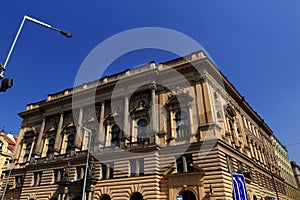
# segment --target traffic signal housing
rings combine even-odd
[[[12,87],[13,85],[13,79],[11,78],[4,78],[1,83],[0,93],[1,92],[6,92],[7,89]]]

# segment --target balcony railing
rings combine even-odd
[[[156,144],[155,137],[155,135],[148,137],[138,138],[138,140],[133,142],[131,141],[127,144],[127,148],[141,148],[154,145]]]

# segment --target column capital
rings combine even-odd
[[[157,89],[157,86],[155,81],[152,82],[154,83],[151,83],[148,87],[148,89],[155,90]]]

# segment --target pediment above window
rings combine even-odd
[[[144,106],[140,105],[135,107],[131,110],[130,109],[130,114],[132,114],[140,112],[144,112],[149,110],[150,106],[146,105],[142,105]]]
[[[124,114],[123,113],[119,113],[115,112],[116,113],[111,113],[107,114],[104,118],[104,123],[109,124],[119,121],[122,121],[124,117]]]
[[[37,132],[35,128],[33,127],[29,128],[26,132],[25,131],[24,138],[28,138],[32,137],[37,136],[38,133]]]
[[[163,175],[168,175],[177,174],[176,169],[177,168],[173,165],[172,165],[163,172]],[[193,164],[191,164],[192,169],[193,167],[193,172],[205,172],[203,169]]]
[[[188,93],[180,93],[178,94],[173,94],[169,95],[168,101],[167,101],[166,105],[170,106],[175,105],[182,103],[186,104],[192,101],[193,100],[193,96],[192,98]]]

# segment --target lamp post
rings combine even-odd
[[[4,200],[6,191],[7,189],[8,184],[12,169],[13,169],[12,166],[14,162],[14,160],[13,158],[12,160],[12,164],[11,162],[10,168],[6,182],[5,187],[3,191],[2,197],[1,200]],[[5,154],[7,154],[13,157],[14,158],[15,158],[16,155],[8,152],[5,152]]]
[[[10,49],[6,59],[3,65],[1,63],[0,68],[0,79],[3,79],[4,77],[4,73],[6,69],[7,64],[9,60],[15,45],[18,39],[20,33],[26,20],[28,20],[35,23],[40,25],[58,32],[65,36],[65,37],[70,38],[72,37],[72,34],[68,32],[61,30],[50,25],[33,18],[26,15],[24,15],[23,19],[20,25],[16,35]],[[2,81],[2,83],[0,93],[1,91],[5,92],[8,87],[9,89],[12,85],[12,80],[11,78],[7,78]]]
[[[87,154],[86,163],[85,170],[84,179],[82,193],[82,200],[85,200],[85,191],[86,185],[87,173],[89,161],[89,155],[91,138],[92,138],[93,131],[85,127],[80,127],[83,129],[87,131],[88,133],[89,131],[89,136],[88,145]]]

